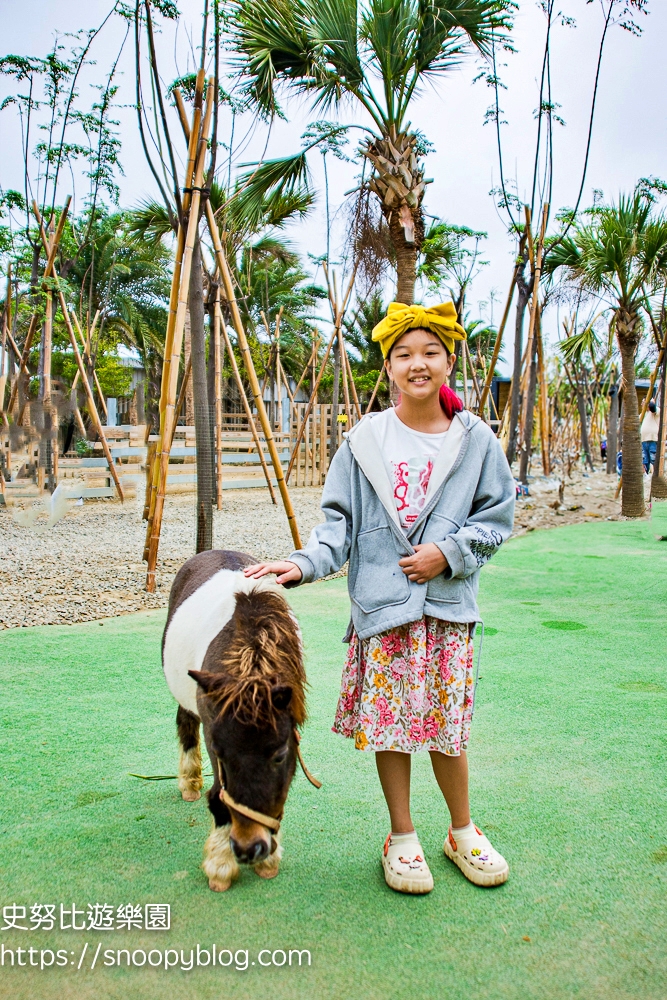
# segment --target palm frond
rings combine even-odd
[[[173,228],[167,210],[163,204],[151,199],[145,199],[136,208],[127,212],[126,219],[126,226],[129,236],[133,239],[156,244],[166,237],[173,235]]]
[[[307,0],[232,0],[228,20],[233,44],[239,55],[236,62],[246,93],[253,99],[260,111],[268,115],[280,114],[280,107],[275,96],[275,84],[280,79],[298,81],[301,87],[307,81],[315,83],[317,56],[310,30],[311,14]]]
[[[238,177],[238,188],[243,191],[243,201],[247,211],[259,215],[263,211],[268,199],[272,197],[280,197],[289,198],[299,191],[303,194],[309,194],[309,173],[307,161],[307,149],[290,157],[273,159],[257,165],[245,164],[241,166],[253,168]]]

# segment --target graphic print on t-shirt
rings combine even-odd
[[[429,480],[433,467],[433,463],[430,459],[426,460],[420,456],[410,458],[406,461],[396,462],[391,463],[393,471],[393,491],[400,522],[405,527],[415,523],[424,506]]]
[[[392,407],[373,418],[372,428],[387,470],[401,527],[408,531],[417,520],[425,506],[428,486],[435,460],[443,444],[447,432],[433,433],[418,432],[402,423]]]

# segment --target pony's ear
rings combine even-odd
[[[274,707],[277,711],[283,711],[287,709],[292,699],[292,687],[283,685],[278,685],[271,688],[271,700]]]
[[[203,671],[189,670],[188,674],[195,680],[198,685],[204,692],[209,693],[220,685],[220,675],[214,673]]]

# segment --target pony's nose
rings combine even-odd
[[[255,864],[265,859],[269,853],[269,848],[266,842],[262,839],[257,839],[245,846],[240,845],[233,837],[230,837],[231,846],[235,856],[239,862],[249,864]]]

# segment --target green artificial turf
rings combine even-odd
[[[524,536],[509,543],[482,573],[480,602],[487,624],[470,753],[473,816],[512,865],[509,883],[493,891],[474,887],[440,854],[448,820],[424,754],[414,760],[414,816],[436,883],[429,897],[403,897],[384,886],[379,858],[388,825],[372,758],[330,732],[340,679],[348,605],[344,579],[313,585],[290,594],[304,631],[311,691],[303,748],[308,765],[325,783],[318,792],[298,772],[290,793],[284,825],[285,855],[279,878],[265,883],[248,870],[226,894],[212,894],[198,865],[210,822],[205,803],[183,804],[174,781],[142,782],[127,773],[174,774],[176,763],[175,706],[161,676],[159,646],[164,613],[149,612],[91,624],[7,631],[0,635],[2,682],[0,876],[2,905],[170,902],[173,928],[168,932],[0,932],[3,945],[61,949],[78,961],[84,941],[90,946],[82,968],[0,968],[0,996],[16,998],[78,998],[309,1000],[356,997],[360,1000],[663,1000],[667,994],[667,821],[665,720],[667,712],[667,543],[657,541],[656,523],[592,523]],[[310,949],[312,967],[177,970],[88,967],[100,938],[104,949],[248,949],[251,964],[260,949]]]

